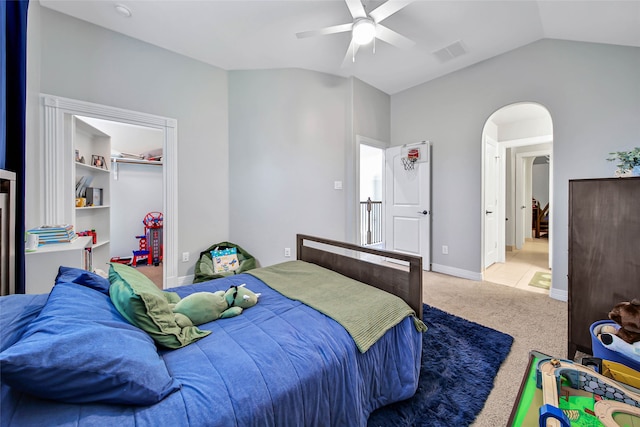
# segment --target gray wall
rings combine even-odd
[[[295,260],[295,233],[303,233],[344,240],[346,231],[346,203],[345,190],[334,190],[334,181],[345,181],[345,159],[350,130],[350,85],[347,79],[310,71],[291,69],[262,71],[233,71],[229,73],[229,115],[230,159],[229,200],[231,240],[241,246],[257,258],[261,265],[268,265],[285,260],[284,247],[290,248]],[[217,186],[215,179],[216,173],[210,182],[213,190]]]
[[[385,142],[390,142],[390,96],[366,83],[354,78],[352,79],[353,85],[353,99],[354,135],[359,135]]]
[[[357,215],[356,192],[356,134],[382,141],[390,141],[390,96],[356,79],[348,79],[306,70],[288,69],[261,71],[233,71],[229,73],[229,86],[230,184],[230,239],[245,248],[264,266],[287,260],[284,256],[284,248],[291,248],[291,256],[295,258],[295,234],[302,233],[355,242],[357,231],[355,226]],[[342,181],[343,190],[334,189],[334,181]]]
[[[449,246],[449,255],[433,252],[433,262],[472,272],[481,272],[481,134],[486,119],[500,107],[519,101],[539,102],[551,112],[554,128],[554,188],[552,205],[554,209],[553,236],[553,296],[559,298],[566,296],[567,283],[568,219],[568,179],[609,177],[614,175],[615,166],[606,160],[610,151],[629,149],[638,145],[640,133],[640,48],[552,40],[542,40],[392,96],[391,101],[391,137],[393,146],[421,139],[433,141],[433,247]]]
[[[351,78],[352,86],[353,122],[351,138],[348,142],[346,178],[347,186],[347,210],[349,217],[347,224],[347,233],[345,240],[358,244],[360,239],[358,228],[359,214],[359,200],[358,196],[359,176],[359,149],[357,135],[365,137],[390,145],[390,96],[366,83],[355,78]]]
[[[228,181],[229,172],[228,151],[228,108],[227,75],[225,71],[39,6],[38,2],[31,2],[29,27],[36,25],[40,28],[30,30],[30,34],[40,34],[39,42],[30,41],[29,48],[40,49],[39,54],[29,51],[29,58],[39,58],[39,70],[29,66],[29,73],[40,73],[39,90],[44,93],[178,119],[178,254],[187,251],[192,252],[192,263],[178,263],[178,276],[192,274],[195,255],[215,241],[227,240],[229,236]],[[36,155],[26,161],[29,175],[27,194],[27,206],[36,212],[29,212],[27,216],[34,226],[42,221],[42,202],[39,197],[40,166]],[[27,152],[39,144],[37,132],[28,133]],[[27,120],[31,127],[37,123],[36,109],[30,104]],[[213,192],[212,179],[215,174],[218,189]]]

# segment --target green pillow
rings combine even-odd
[[[176,323],[174,314],[168,303],[174,303],[180,300],[179,296],[175,293],[162,291],[147,277],[132,267],[117,263],[112,263],[109,272],[109,280],[111,284],[109,290],[111,300],[120,314],[132,324],[147,332],[158,345],[173,349],[183,347],[211,333],[211,331],[203,331],[194,326],[190,326],[182,328]]]

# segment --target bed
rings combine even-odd
[[[94,274],[62,267],[50,295],[13,295],[0,298],[0,371],[2,375],[0,425],[5,426],[222,426],[366,426],[369,414],[379,407],[411,397],[416,391],[421,360],[422,267],[420,258],[304,235],[297,235],[297,260],[221,279],[172,289],[182,298],[194,292],[223,290],[242,284],[253,291],[261,293],[258,304],[229,319],[220,319],[197,327],[207,334],[176,350],[157,346],[147,333],[127,322],[113,307],[107,291],[112,284]],[[288,298],[265,283],[276,279],[318,289],[334,281],[339,289],[324,292],[355,307],[379,298],[368,294],[372,286],[394,295],[407,314],[373,340],[366,330],[364,340],[333,319],[296,299]],[[362,259],[371,256],[402,261],[408,268],[396,268]],[[367,314],[377,325],[385,315],[389,299]],[[288,275],[302,268],[302,276]]]

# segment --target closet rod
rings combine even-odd
[[[114,174],[114,180],[118,180],[118,163],[134,164],[153,165],[160,166],[164,165],[162,161],[147,160],[141,159],[137,159],[115,158],[110,158],[113,165],[112,169]]]

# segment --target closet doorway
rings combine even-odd
[[[78,116],[115,122],[158,130],[162,136],[163,171],[162,184],[159,190],[163,197],[162,207],[163,227],[162,288],[177,286],[178,257],[177,251],[177,121],[174,119],[66,98],[41,94],[43,149],[44,155],[44,175],[46,187],[43,193],[44,222],[53,224],[69,222],[74,216],[75,205],[74,192],[67,190],[75,185],[71,171],[75,164],[71,134],[73,130],[73,116]]]
[[[163,191],[163,132],[158,129],[118,122],[78,116],[84,121],[110,136],[111,148],[110,173],[110,234],[109,259],[135,266],[142,273],[148,277],[161,289],[163,288],[162,249],[162,228],[164,196]]]

